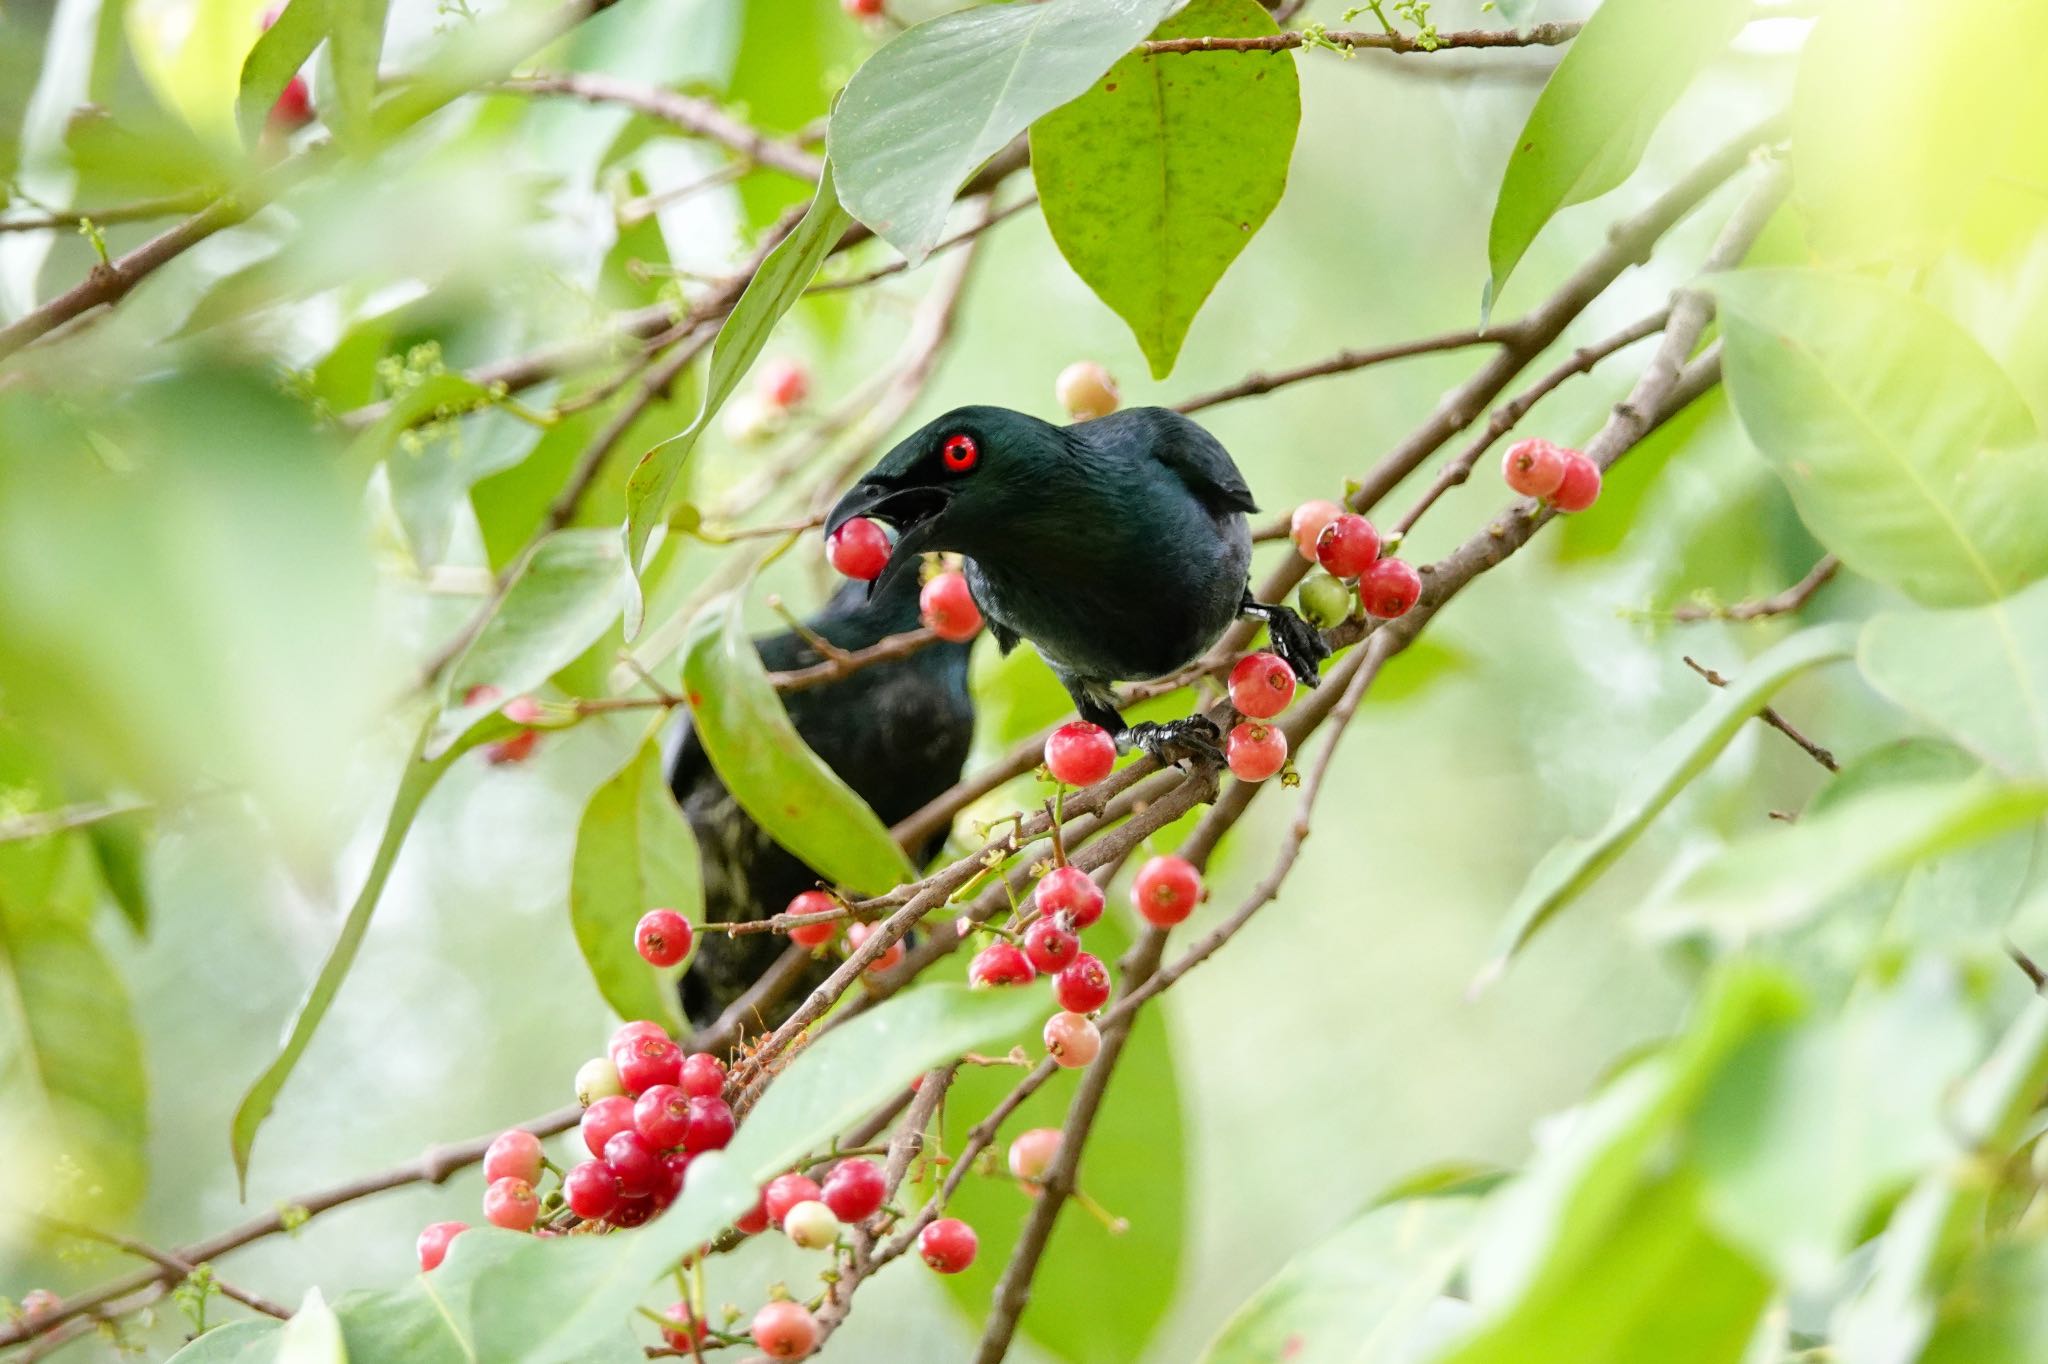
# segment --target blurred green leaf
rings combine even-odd
[[[1040,117],[1082,94],[1175,7],[1174,0],[1048,0],[1041,4],[983,6],[942,15],[896,36],[857,70],[832,113],[828,141],[848,211],[916,264],[939,242],[955,193],[971,173]]]
[[[319,1289],[309,1289],[301,1305],[284,1324],[276,1339],[276,1364],[348,1364],[348,1352],[345,1346],[340,1324],[332,1308],[327,1305]]]
[[[1994,1245],[1967,1264],[1940,1305],[1938,1321],[1918,1364],[2031,1364],[2048,1357],[2048,1243],[2030,1228],[2025,1239]]]
[[[233,1321],[213,1327],[172,1355],[168,1364],[273,1364],[277,1357],[278,1338],[284,1324],[268,1318]]]
[[[95,859],[103,883],[136,934],[147,935],[151,916],[146,867],[153,818],[144,810],[95,821],[81,830]]]
[[[874,44],[861,24],[851,23],[837,0],[792,0],[770,7],[747,0],[726,0],[738,35],[726,96],[757,129],[776,134],[791,134],[827,116],[834,96]],[[749,226],[765,227],[803,197],[800,183],[774,171],[758,171],[742,176],[737,189]]]
[[[2012,382],[1966,332],[1927,304],[1877,281],[1810,270],[1767,269],[1718,276],[1712,283],[1724,328],[1727,391],[1753,443],[1784,480],[1803,517],[1818,539],[1856,571],[1933,606],[1973,604],[2008,595],[2048,570],[2048,537],[2041,534],[2036,509],[2048,504],[2048,446]]]
[[[668,282],[660,272],[671,260],[658,215],[650,214],[633,223],[620,221],[615,239],[600,265],[596,294],[599,301],[609,308],[635,307],[658,302]],[[647,196],[649,186],[644,174],[636,170],[624,174],[619,193],[634,198]]]
[[[1652,133],[1701,67],[1719,53],[1749,13],[1745,0],[1699,0],[1676,6],[1661,0],[1609,0],[1596,9],[1551,75],[1514,144],[1498,193],[1489,232],[1489,300],[1496,297],[1535,236],[1559,209],[1595,198],[1620,185],[1633,172]]]
[[[684,647],[683,686],[696,732],[709,760],[738,804],[774,839],[830,881],[863,894],[875,894],[916,877],[916,872],[874,812],[803,742],[774,691],[742,619],[742,596],[732,592],[707,603],[693,621]]]
[[[1465,1257],[1480,1203],[1472,1197],[1442,1197],[1398,1201],[1374,1209],[1294,1259],[1232,1315],[1201,1357],[1203,1364],[1405,1364],[1413,1358],[1414,1337],[1435,1300],[1445,1292]]]
[[[1032,169],[1047,226],[1066,260],[1102,301],[1130,325],[1157,379],[1169,373],[1196,314],[1223,274],[1281,199],[1300,118],[1299,82],[1291,53],[1127,55],[1078,97],[1039,119],[1031,130]],[[1257,0],[1194,0],[1151,35],[1158,39],[1198,36],[1264,36],[1278,28]]]
[[[629,478],[624,539],[630,576],[626,610],[627,636],[638,636],[645,605],[638,578],[649,537],[666,514],[668,500],[697,439],[758,356],[774,327],[805,289],[850,222],[834,189],[834,171],[828,160],[809,209],[791,233],[771,251],[722,325],[713,343],[702,406],[690,427],[643,454]]]
[[[703,890],[696,842],[668,787],[659,742],[651,736],[620,771],[596,789],[579,824],[570,881],[570,916],[577,943],[604,1000],[622,1020],[658,1020],[672,1032],[687,1031],[674,981],[682,967],[658,971],[640,957],[633,937],[639,917],[656,906],[675,909],[694,924],[703,923]]]
[[[307,62],[329,29],[329,0],[288,0],[273,24],[263,31],[243,61],[236,101],[236,119],[244,144],[252,147],[259,140],[268,114],[291,80]],[[353,10],[352,0],[337,0],[343,10]]]
[[[1606,824],[1590,838],[1572,838],[1558,844],[1535,866],[1510,911],[1495,954],[1482,979],[1505,970],[1506,964],[1552,916],[1561,911],[1627,850],[1671,800],[1718,756],[1739,729],[1787,682],[1817,666],[1851,656],[1855,632],[1845,624],[1815,627],[1785,639],[1750,664],[1730,686],[1717,690],[1699,712],[1659,744],[1630,778]]]
[[[1942,611],[1887,612],[1872,618],[1864,630],[1857,658],[1866,678],[1881,693],[1960,742],[1989,763],[2016,775],[2048,777],[2048,583],[2039,583],[2019,595],[1976,608]]]
[[[382,55],[389,0],[330,0],[328,57],[333,77],[332,99],[327,99],[325,118],[343,144],[364,143],[371,133],[371,106],[377,91],[379,62]]]

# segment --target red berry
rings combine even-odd
[[[656,1085],[674,1084],[678,1080],[682,1061],[682,1054],[676,1044],[665,1037],[643,1037],[636,1042],[619,1066],[621,1079],[627,1093],[636,1095]]]
[[[952,642],[964,642],[973,638],[982,628],[983,618],[969,588],[964,574],[955,569],[938,574],[923,586],[920,596],[920,617],[924,625],[940,638]]]
[[[829,942],[837,931],[838,921],[829,920],[791,928],[787,933],[791,941],[806,948],[814,948]],[[785,912],[792,915],[803,915],[839,910],[839,905],[831,896],[820,890],[808,890],[796,895],[786,907]]]
[[[658,968],[674,966],[689,954],[692,941],[692,930],[688,921],[674,910],[662,908],[650,911],[639,920],[635,933],[635,948],[645,961]]]
[[[486,760],[493,765],[507,765],[522,762],[531,756],[537,746],[540,736],[538,730],[526,729],[507,739],[486,746]]]
[[[1300,505],[1293,513],[1290,524],[1290,534],[1302,558],[1312,563],[1318,561],[1318,541],[1324,529],[1344,513],[1344,509],[1336,503],[1325,500],[1311,500]]]
[[[1229,692],[1232,704],[1244,715],[1258,720],[1278,715],[1290,702],[1297,687],[1293,669],[1275,654],[1263,651],[1247,655],[1234,666],[1229,678]]]
[[[956,1218],[941,1218],[927,1225],[919,1234],[918,1241],[920,1255],[928,1266],[941,1273],[959,1273],[972,1265],[978,1246],[978,1238],[970,1226]]]
[[[1420,575],[1414,567],[1401,559],[1384,559],[1372,566],[1360,582],[1360,599],[1368,614],[1384,619],[1395,619],[1405,614],[1419,601],[1422,585]]]
[[[607,1042],[607,1055],[615,1065],[621,1065],[636,1043],[644,1038],[656,1038],[669,1041],[668,1033],[660,1024],[650,1021],[640,1020],[625,1023],[615,1030]]]
[[[688,1124],[690,1098],[679,1087],[664,1084],[651,1087],[640,1095],[634,1106],[634,1127],[656,1150],[665,1150],[682,1144]]]
[[[662,1328],[663,1340],[670,1349],[680,1352],[689,1351],[706,1340],[706,1324],[698,1320],[686,1301],[677,1301],[662,1314],[667,1323]]]
[[[1079,952],[1079,939],[1056,919],[1040,918],[1032,923],[1024,935],[1024,952],[1031,966],[1042,973],[1056,973],[1072,963]]]
[[[1034,891],[1034,901],[1041,915],[1051,917],[1063,913],[1070,915],[1076,929],[1085,929],[1101,918],[1105,900],[1103,892],[1086,872],[1070,865],[1053,868],[1041,879]]]
[[[1029,1129],[1014,1139],[1008,1151],[1008,1167],[1013,1177],[1026,1180],[1038,1180],[1056,1159],[1061,1135],[1059,1129],[1051,1128]]]
[[[794,1244],[807,1249],[821,1249],[832,1244],[838,1237],[841,1224],[825,1203],[819,1200],[807,1200],[792,1206],[784,1216],[782,1230]]]
[[[1550,442],[1539,438],[1520,440],[1508,448],[1503,458],[1503,477],[1511,489],[1526,496],[1541,498],[1551,495],[1565,476],[1566,453]]]
[[[810,1311],[799,1303],[787,1300],[777,1300],[763,1304],[752,1320],[750,1330],[756,1347],[771,1360],[800,1359],[810,1354],[817,1344],[818,1327]]]
[[[1345,512],[1333,520],[1320,534],[1316,543],[1317,557],[1323,568],[1339,579],[1357,579],[1378,557],[1380,542],[1377,532],[1366,518]]]
[[[1598,499],[1603,479],[1599,468],[1589,458],[1575,451],[1567,451],[1565,476],[1550,497],[1551,504],[1563,512],[1578,512],[1590,507]]]
[[[629,1199],[647,1197],[666,1183],[666,1170],[655,1147],[636,1130],[628,1129],[615,1134],[604,1144],[603,1159],[618,1177],[622,1194]]]
[[[1241,780],[1252,782],[1263,781],[1281,770],[1287,762],[1288,746],[1286,736],[1279,728],[1254,720],[1241,723],[1233,728],[1226,741],[1226,758],[1231,771]]]
[[[685,1094],[694,1097],[719,1097],[722,1093],[725,1080],[725,1068],[715,1055],[704,1052],[687,1055],[681,1069],[678,1084]]]
[[[512,1129],[503,1133],[492,1142],[485,1154],[482,1170],[487,1183],[506,1178],[518,1178],[530,1184],[538,1182],[543,1168],[544,1153],[539,1138],[524,1129]]]
[[[563,1194],[570,1208],[580,1219],[593,1220],[604,1218],[618,1205],[622,1197],[618,1177],[601,1158],[577,1164],[566,1173],[563,1183]]]
[[[733,1112],[723,1099],[715,1096],[699,1096],[688,1099],[688,1127],[683,1140],[684,1149],[693,1154],[704,1151],[722,1149],[731,1141],[736,1126]]]
[[[617,1133],[635,1129],[635,1107],[633,1101],[622,1096],[612,1096],[598,1100],[585,1111],[579,1125],[586,1147],[593,1156],[602,1157],[607,1141]]]
[[[632,1228],[646,1223],[661,1209],[657,1199],[650,1197],[623,1198],[606,1220],[609,1225],[618,1228]]]
[[[1053,991],[1056,1000],[1064,1010],[1079,1014],[1091,1013],[1105,1004],[1112,994],[1112,984],[1106,965],[1093,954],[1082,952],[1073,963],[1054,976]]]
[[[1178,856],[1165,855],[1152,858],[1139,870],[1131,890],[1132,904],[1149,923],[1163,927],[1180,923],[1190,915],[1203,896],[1201,876],[1192,865]]]
[[[757,1198],[757,1202],[753,1209],[737,1218],[734,1223],[734,1229],[747,1236],[757,1235],[768,1228],[769,1222],[766,1206],[764,1190]]]
[[[763,1193],[763,1207],[770,1225],[780,1227],[787,1212],[798,1203],[821,1199],[822,1191],[819,1185],[807,1176],[797,1173],[787,1173],[770,1181]]]
[[[879,1210],[887,1194],[885,1174],[873,1161],[851,1157],[841,1161],[829,1172],[823,1184],[821,1198],[839,1221],[850,1224],[862,1221]]]
[[[284,131],[292,131],[311,123],[315,115],[308,86],[303,76],[295,74],[287,83],[269,112],[267,120],[271,126]]]
[[[832,567],[846,577],[867,582],[879,577],[889,558],[892,547],[886,532],[876,523],[865,518],[856,517],[843,524],[827,538],[827,555]]]
[[[864,19],[878,17],[883,13],[885,0],[841,0],[843,11],[850,16]]]
[[[757,375],[756,391],[763,401],[776,408],[788,409],[799,403],[808,395],[810,384],[808,372],[802,364],[785,356],[766,361]]]
[[[993,943],[976,954],[970,963],[968,974],[969,984],[978,987],[1027,984],[1035,977],[1035,970],[1023,951],[1005,939]]]
[[[890,969],[902,961],[906,950],[900,938],[865,968],[870,972],[878,973]],[[849,953],[857,951],[868,936],[876,930],[878,926],[856,922],[848,924],[847,939]]]
[[[1067,1068],[1081,1068],[1091,1063],[1100,1051],[1101,1039],[1097,1025],[1086,1016],[1075,1012],[1061,1012],[1051,1017],[1044,1026],[1042,1037],[1048,1053],[1060,1066]]]
[[[422,1273],[431,1271],[442,1263],[453,1240],[461,1233],[468,1229],[467,1224],[457,1221],[444,1221],[430,1224],[420,1233],[416,1245],[418,1260]]]
[[[506,1177],[494,1181],[488,1186],[483,1201],[485,1219],[494,1226],[515,1231],[529,1231],[538,1215],[539,1207],[538,1200],[530,1183],[522,1178]]]
[[[1061,726],[1050,735],[1044,749],[1045,762],[1055,780],[1070,786],[1088,786],[1108,776],[1114,765],[1117,755],[1115,742],[1103,728],[1086,721],[1077,720]]]

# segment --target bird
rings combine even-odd
[[[976,712],[966,683],[971,642],[934,641],[903,657],[869,664],[832,681],[784,695],[784,707],[802,740],[889,825],[899,822],[957,783],[971,747]],[[818,873],[776,842],[739,807],[711,765],[686,713],[679,723],[668,781],[698,843],[707,923],[760,919],[783,911],[794,896],[821,883]],[[699,934],[697,949],[680,982],[684,1013],[694,1027],[705,1028],[764,973],[787,945],[779,935],[706,933]],[[804,627],[841,650],[855,651],[918,626],[920,586],[917,573],[906,573],[870,596],[866,584],[849,580]],[[821,653],[800,631],[792,629],[755,640],[763,664],[771,671],[789,671],[821,663]],[[926,865],[947,836],[943,827],[907,851],[918,866]],[[811,969],[812,978],[783,997],[792,1002],[825,978],[822,962]],[[772,1027],[794,1004],[783,1004],[745,1022]]]
[[[1206,716],[1128,724],[1120,715],[1113,683],[1163,677],[1199,657],[1241,616],[1265,622],[1275,651],[1305,686],[1313,687],[1330,649],[1318,631],[1288,607],[1256,601],[1249,584],[1251,541],[1247,515],[1258,508],[1236,462],[1216,437],[1179,412],[1140,406],[1062,427],[1002,406],[971,405],[948,411],[897,444],[849,489],[826,518],[827,534],[860,515],[894,526],[898,537],[872,591],[883,595],[929,551],[961,554],[971,592],[1004,654],[1029,639],[1065,687],[1081,718],[1108,730],[1121,752],[1140,748],[1165,762],[1221,761],[1219,730]]]

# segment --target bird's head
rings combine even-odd
[[[824,527],[828,535],[856,516],[865,516],[890,524],[897,532],[894,550],[872,591],[881,592],[925,551],[947,550],[972,554],[1014,532],[1013,519],[1021,500],[1046,497],[1050,478],[1067,452],[1063,429],[1019,412],[990,405],[956,408],[918,430],[890,450],[833,508]]]

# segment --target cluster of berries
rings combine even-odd
[[[1290,522],[1290,533],[1301,556],[1320,565],[1329,576],[1304,583],[1299,599],[1305,617],[1324,629],[1351,615],[1350,584],[1355,583],[1358,603],[1365,612],[1380,619],[1394,619],[1406,614],[1420,599],[1422,584],[1419,572],[1403,559],[1381,556],[1383,541],[1369,520],[1328,501],[1316,500],[1299,505]]]
[[[920,616],[922,623],[941,639],[958,643],[972,639],[981,629],[984,621],[963,573],[948,567],[927,579],[920,592]],[[874,581],[886,567],[893,547],[886,529],[868,518],[856,517],[841,525],[825,542],[828,561],[841,575],[861,581]]]
[[[1600,470],[1591,459],[1578,451],[1563,448],[1541,438],[1527,438],[1510,446],[1503,459],[1503,476],[1509,487],[1520,494],[1546,501],[1557,510],[1569,513],[1583,511],[1597,501],[1602,483]]]

